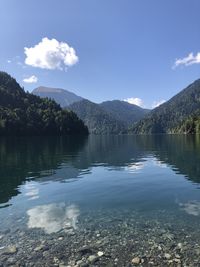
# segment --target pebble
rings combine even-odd
[[[165,253],[164,255],[165,259],[169,260],[170,258],[171,260],[171,255],[169,253]]]
[[[60,261],[59,260],[57,257],[54,257],[53,260],[55,264],[59,264]]]
[[[14,264],[16,261],[14,257],[11,257],[7,259],[7,262],[10,264]]]
[[[175,254],[175,258],[180,259],[181,258],[179,254]]]
[[[38,246],[33,250],[36,252],[37,252],[43,249],[45,247],[42,245]]]
[[[5,252],[5,254],[14,254],[18,251],[17,250],[16,246],[11,246],[7,247],[7,248]]]
[[[181,263],[181,260],[179,258],[175,258],[174,261],[174,262],[179,263]]]
[[[82,260],[78,260],[76,263],[76,265],[80,266],[83,262]]]
[[[90,255],[88,258],[88,261],[92,263],[96,262],[98,259],[98,257],[94,255]]]
[[[89,267],[89,264],[87,263],[83,263],[79,266],[82,267]]]
[[[177,246],[179,249],[182,249],[183,247],[182,243],[178,243]]]
[[[92,252],[92,248],[88,246],[85,246],[83,247],[79,249],[78,248],[78,252],[79,252],[84,255],[88,253],[91,253]]]
[[[131,262],[133,262],[131,263],[136,265],[140,264],[141,259],[138,257],[134,257]]]
[[[100,250],[97,254],[99,257],[103,256],[105,254],[101,251]]]

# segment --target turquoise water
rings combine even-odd
[[[200,136],[156,135],[158,136],[90,136],[86,138],[20,138],[12,139],[4,138],[0,140],[0,243],[0,266],[71,266],[132,266],[136,265],[147,266],[199,266],[200,258],[200,193],[199,189],[200,175]],[[132,259],[138,258],[138,264]]]

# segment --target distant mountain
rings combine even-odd
[[[39,87],[34,89],[32,93],[43,98],[48,98],[53,99],[64,108],[72,110],[77,114],[79,118],[83,120],[89,128],[90,132],[98,134],[117,133],[127,132],[127,129],[129,126],[143,118],[150,110],[143,109],[139,107],[120,100],[107,101],[100,104],[97,104],[78,96],[73,93],[66,90],[62,89],[43,87]]]
[[[39,96],[43,98],[47,98],[46,97],[54,100],[62,107],[66,107],[75,102],[77,102],[83,100],[83,98],[67,90],[62,89],[58,88],[51,88],[42,86],[37,88],[32,91],[32,94]]]
[[[49,99],[42,99],[39,97],[29,93],[25,92],[16,81],[15,79],[8,74],[4,72],[0,72],[0,135],[6,135],[4,136],[13,135],[56,135],[79,134],[79,133],[86,134],[88,133],[88,129],[75,113],[64,110],[54,101]]]
[[[137,122],[143,118],[150,110],[146,109],[144,109],[136,105],[131,104],[124,101],[116,100],[112,100],[114,101],[106,101],[100,104],[100,108],[101,107],[106,111],[109,113],[118,120],[123,122],[127,126],[129,126],[134,123]]]
[[[138,134],[166,133],[183,132],[185,127],[181,128],[181,125],[185,123],[194,114],[200,110],[200,79],[197,80],[168,101],[153,110],[142,120],[132,127],[132,132]]]
[[[103,109],[103,107],[88,100],[84,100],[77,102],[76,102],[66,108],[76,113],[80,119],[82,119],[87,126],[89,130],[90,133],[99,134],[116,134],[125,133],[127,129],[126,128],[125,123],[116,119],[114,116]]]

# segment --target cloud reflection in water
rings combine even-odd
[[[199,216],[200,214],[200,202],[198,201],[197,201],[193,200],[195,201],[190,201],[186,203],[179,203],[180,206],[182,210],[184,210],[187,214],[195,216]]]
[[[29,217],[28,222],[28,228],[40,228],[44,229],[45,232],[49,234],[57,232],[63,229],[63,230],[67,232],[73,229],[77,228],[78,217],[80,213],[80,212],[79,208],[75,205],[70,205],[68,206],[64,203],[54,203],[50,204],[37,206],[33,208],[28,210],[27,213]]]

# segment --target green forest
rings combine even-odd
[[[196,80],[196,81],[183,90],[168,101],[158,107],[154,109],[143,119],[139,122],[133,125],[130,130],[131,133],[140,134],[146,134],[169,133],[198,133],[199,129],[200,113],[198,112],[200,109],[200,80]]]
[[[16,81],[15,79],[5,72],[0,72],[0,135],[4,135],[8,136],[13,135],[59,135],[82,134],[88,134],[88,130],[82,121],[77,116],[74,112],[70,111],[63,110],[54,100],[47,99],[42,99],[39,97],[24,91]]]

